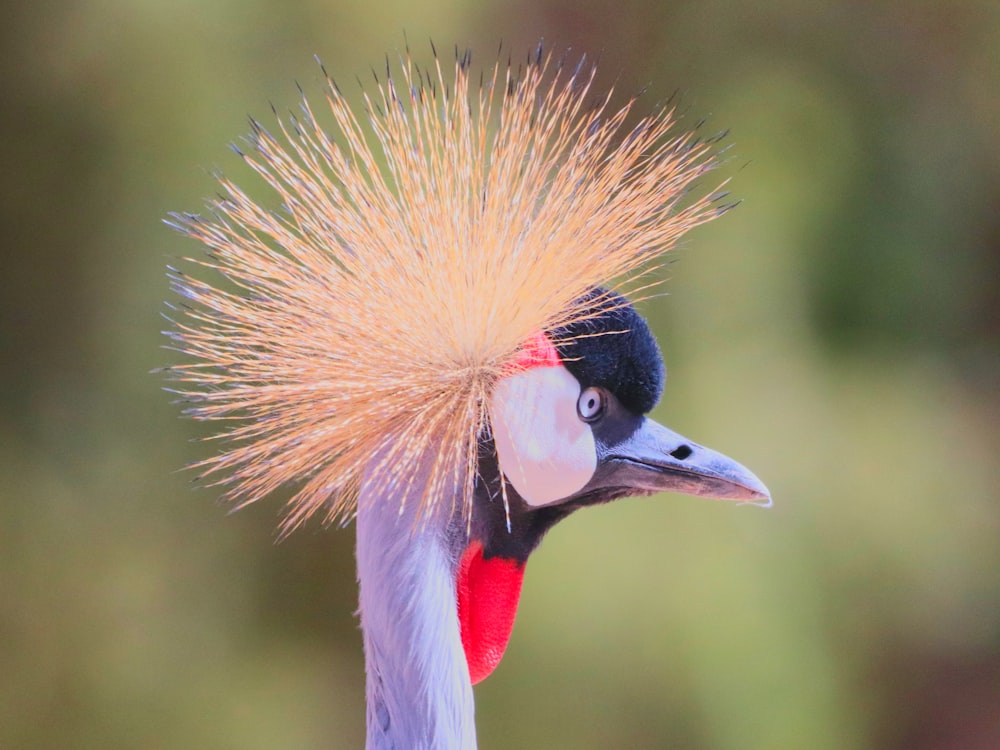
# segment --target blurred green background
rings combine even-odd
[[[322,84],[313,53],[343,82],[402,49],[404,29],[419,59],[430,59],[428,40],[473,47],[479,65],[491,65],[499,41],[520,55],[539,40],[601,57],[600,86],[616,85],[619,99],[646,88],[640,111],[681,90],[688,126],[707,116],[709,131],[732,129],[725,172],[743,206],[690,236],[667,270],[669,296],[645,304],[672,373],[657,418],[753,467],[775,493],[770,512],[670,495],[622,502],[576,515],[555,530],[533,559],[508,657],[476,693],[481,748],[970,749],[1000,748],[1000,11],[995,2],[631,2],[552,0],[402,2],[45,0],[3,4],[0,133],[0,228],[3,232],[0,350],[0,748],[356,748],[363,742],[363,661],[354,611],[353,532],[313,526],[276,545],[277,500],[228,517],[211,490],[193,491],[182,466],[205,453],[199,426],[181,419],[150,369],[171,362],[160,335],[166,263],[198,248],[159,223],[170,210],[199,210],[215,189],[209,170],[240,171],[226,145],[247,131],[246,119],[296,104],[295,80],[318,99]]]

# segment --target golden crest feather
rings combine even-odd
[[[442,497],[459,497],[470,507],[479,436],[489,429],[491,390],[533,332],[555,329],[589,313],[580,301],[593,287],[636,278],[685,232],[722,212],[709,196],[680,205],[694,180],[713,165],[711,146],[689,134],[675,135],[672,111],[661,111],[625,129],[632,103],[610,110],[609,95],[592,104],[593,67],[571,67],[541,52],[520,71],[499,63],[473,86],[468,55],[456,56],[453,79],[435,58],[433,71],[422,70],[408,57],[365,98],[365,117],[359,118],[329,77],[326,95],[334,128],[323,129],[303,96],[301,110],[273,135],[256,122],[241,155],[281,202],[278,210],[267,209],[225,177],[210,216],[174,215],[172,224],[210,249],[206,257],[186,259],[220,278],[214,285],[191,273],[172,271],[173,286],[186,300],[169,335],[190,361],[168,368],[191,417],[226,421],[224,450],[196,464],[209,484],[225,485],[228,498],[243,506],[287,485],[297,485],[282,530],[291,530],[322,509],[329,521],[351,519],[362,474],[374,458],[401,481],[413,481],[420,456],[436,455],[423,501],[428,514]]]

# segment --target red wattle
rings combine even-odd
[[[457,608],[462,641],[469,668],[471,681],[474,685],[489,676],[499,663],[505,651],[514,623],[523,579],[524,565],[512,559],[497,557],[484,559],[482,544],[474,540],[466,549],[460,561],[457,579]]]

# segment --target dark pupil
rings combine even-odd
[[[588,409],[592,409],[595,407],[596,403],[596,399],[592,397],[588,400]]]

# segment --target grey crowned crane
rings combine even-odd
[[[274,135],[255,121],[245,145],[233,148],[277,196],[278,206],[266,209],[226,177],[208,216],[176,214],[171,223],[209,248],[170,275],[182,301],[169,337],[188,360],[169,369],[191,417],[224,421],[225,448],[199,464],[205,483],[222,485],[236,505],[251,503],[288,484],[296,487],[282,529],[287,533],[318,513],[331,522],[356,521],[360,606],[367,674],[368,750],[476,747],[472,685],[490,674],[504,653],[513,626],[526,560],[552,525],[577,509],[623,497],[667,491],[767,504],[768,489],[744,467],[661,426],[646,416],[660,396],[666,375],[656,341],[620,289],[636,287],[683,233],[725,211],[718,195],[690,198],[692,182],[714,165],[710,143],[675,132],[670,110],[624,125],[633,103],[611,110],[608,96],[592,101],[593,68],[566,65],[540,52],[519,70],[499,64],[472,86],[468,54],[456,55],[453,79],[438,60],[426,71],[406,57],[366,95],[360,119],[328,76],[329,126],[323,126],[305,98]]]

